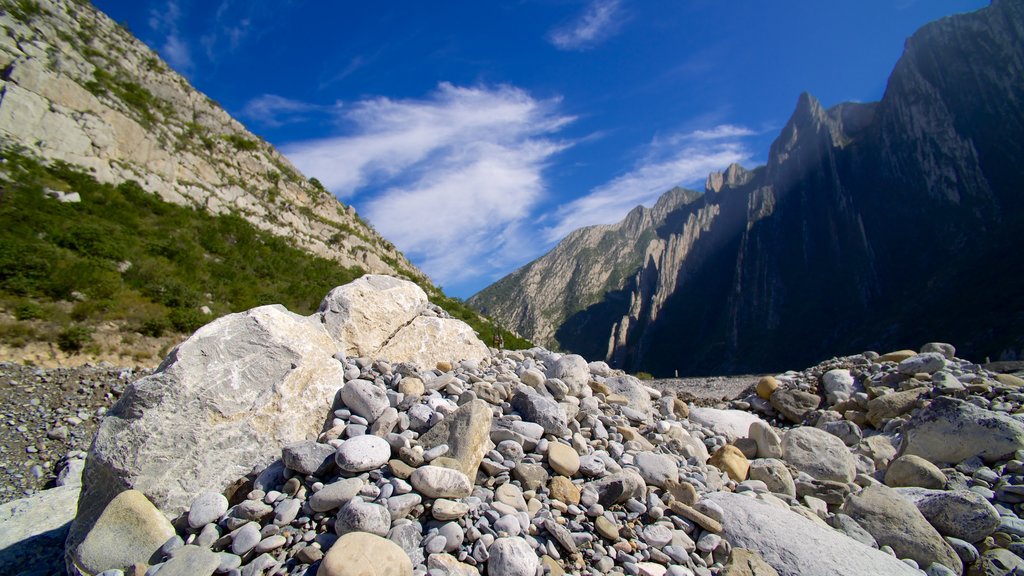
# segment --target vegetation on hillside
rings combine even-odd
[[[279,303],[298,313],[310,314],[329,290],[364,274],[358,267],[347,268],[294,247],[289,240],[261,231],[236,214],[218,215],[162,201],[132,180],[116,186],[99,182],[76,167],[59,162],[45,166],[19,150],[0,150],[0,307],[16,320],[0,326],[0,341],[12,346],[38,340],[51,341],[69,353],[87,348],[93,328],[101,322],[116,322],[123,331],[152,336],[173,332],[188,333],[220,315],[270,303]],[[435,286],[424,286],[434,302],[469,323],[489,345],[497,328],[458,300],[447,298]],[[66,203],[51,197],[57,193],[78,192],[82,202]],[[506,347],[522,347],[530,344],[502,330]],[[41,331],[39,320],[50,328]]]

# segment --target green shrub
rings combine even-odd
[[[43,319],[45,316],[45,311],[42,306],[35,302],[27,301],[16,306],[14,312],[15,318],[20,321],[39,319]]]
[[[653,380],[654,378],[652,374],[645,372],[639,372],[635,375],[637,379],[644,380]]]
[[[72,325],[59,332],[56,339],[56,343],[61,350],[67,353],[76,353],[82,350],[82,348],[92,340],[92,329],[81,325]]]
[[[176,308],[171,311],[168,317],[170,323],[176,331],[184,333],[189,333],[193,332],[207,323],[208,317],[196,309],[186,308]]]
[[[259,148],[259,144],[254,140],[250,139],[238,134],[226,134],[221,137],[239,151],[254,151]]]
[[[171,324],[166,317],[160,316],[159,317],[151,318],[144,320],[138,331],[145,336],[160,337],[171,328]]]

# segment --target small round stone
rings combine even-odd
[[[203,492],[193,501],[189,511],[188,518],[189,526],[193,529],[198,529],[210,523],[215,522],[226,513],[229,504],[228,501],[222,494],[214,492]]]
[[[347,473],[356,474],[380,468],[391,458],[391,448],[387,441],[380,437],[372,435],[363,435],[346,440],[338,447],[335,457],[338,468]]]

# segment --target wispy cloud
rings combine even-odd
[[[627,172],[590,190],[587,194],[558,208],[555,214],[555,224],[542,230],[547,243],[556,242],[575,229],[593,224],[611,224],[619,221],[636,205],[650,205],[665,192],[675,186],[690,184],[703,180],[711,171],[720,170],[732,163],[748,161],[752,156],[741,139],[755,134],[753,130],[733,125],[723,125],[708,129],[656,138],[651,144],[643,160]]]
[[[548,39],[557,49],[577,51],[590,49],[617,33],[626,19],[621,0],[591,0],[590,4],[582,14],[572,21],[549,32]]]
[[[306,121],[311,117],[335,109],[338,105],[318,105],[271,94],[265,94],[249,100],[240,112],[241,116],[268,127],[276,127]]]
[[[570,145],[554,136],[574,118],[558,113],[559,100],[539,100],[512,86],[460,87],[442,82],[435,91],[423,99],[397,100],[381,97],[361,101],[336,109],[348,133],[342,136],[287,145],[282,149],[302,171],[317,178],[341,197],[361,196],[365,214],[379,231],[391,240],[438,282],[448,285],[504,270],[519,258],[524,245],[524,223],[546,191],[543,170],[554,155]]]
[[[151,30],[161,36],[158,50],[171,66],[183,74],[190,72],[194,66],[190,46],[180,33],[179,24],[182,15],[180,6],[176,0],[169,0],[161,9],[155,8],[150,11],[149,24]]]

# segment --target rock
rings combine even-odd
[[[0,566],[32,566],[55,565],[64,554],[64,543],[76,510],[80,489],[79,485],[72,484],[41,491],[28,497],[0,504]]]
[[[317,572],[317,576],[412,576],[412,561],[402,548],[390,540],[364,532],[352,532],[341,536],[331,547],[325,555]]]
[[[783,437],[783,456],[785,461],[798,470],[806,473],[818,480],[847,483],[852,481],[856,475],[856,463],[852,455],[843,442],[836,437],[820,429],[803,426],[788,430]]]
[[[784,508],[780,508],[747,496],[724,492],[715,492],[706,497],[717,504],[723,509],[722,536],[736,548],[748,549],[757,553],[782,576],[861,576],[867,574],[917,576],[918,572],[890,555],[851,539],[839,532],[809,520]]]
[[[363,435],[348,439],[338,447],[335,457],[336,464],[341,471],[351,474],[356,474],[380,468],[387,463],[391,456],[391,447],[385,439],[372,435]]]
[[[142,491],[160,509],[172,515],[184,511],[198,492],[222,492],[237,479],[272,463],[284,445],[318,435],[343,377],[343,366],[332,357],[339,347],[318,322],[290,313],[280,306],[265,306],[241,313],[227,315],[203,327],[171,352],[156,373],[131,384],[101,422],[86,462],[78,513],[69,537],[69,550],[77,547],[101,511],[124,486]]]
[[[427,465],[414,470],[410,478],[411,483],[416,490],[428,498],[460,498],[469,496],[472,491],[473,484],[465,474],[458,470]]]
[[[260,525],[256,522],[249,522],[238,529],[234,534],[231,544],[231,551],[237,555],[243,555],[254,549],[257,544],[261,541]]]
[[[887,468],[892,459],[896,456],[897,450],[890,437],[883,435],[875,435],[861,441],[856,448],[857,453],[861,454],[870,459],[873,463],[876,469],[883,469]]]
[[[885,421],[905,413],[914,408],[920,398],[924,397],[929,392],[929,388],[918,388],[910,390],[888,394],[870,400],[867,405],[868,411],[867,420],[875,427],[880,429]]]
[[[1008,416],[978,407],[966,402],[947,397],[933,399],[926,409],[904,426],[900,454],[914,454],[936,464],[947,463],[955,464],[978,455],[988,463],[1003,459],[1024,447],[1024,424]]]
[[[968,490],[953,490],[949,491],[922,489],[898,489],[898,493],[911,501],[934,528],[943,535],[973,543],[980,541],[1000,528],[1001,518],[997,510],[983,496]]]
[[[679,501],[672,501],[669,507],[675,513],[693,522],[708,532],[720,533],[724,530],[720,520],[712,517],[702,512]],[[717,504],[710,500],[702,500],[697,505],[711,503],[720,508]],[[720,512],[717,516],[721,517]]]
[[[944,565],[959,574],[963,571],[962,562],[952,548],[930,524],[917,508],[892,489],[876,484],[848,497],[842,508],[843,513],[847,514],[875,538],[880,546],[889,545],[900,558],[911,558],[923,567],[935,562]]]
[[[195,498],[190,507],[188,515],[188,522],[190,527],[194,529],[198,529],[210,523],[216,522],[227,512],[228,506],[228,501],[222,494],[214,492],[204,492]]]
[[[475,479],[480,463],[484,456],[493,446],[489,436],[491,427],[492,415],[490,406],[482,400],[474,400],[459,407],[456,411],[434,426],[419,438],[420,445],[427,451],[443,444],[450,446],[447,456],[458,461],[460,470],[471,479]]]
[[[747,459],[739,449],[732,445],[725,445],[714,453],[708,461],[709,464],[727,473],[730,478],[737,482],[741,482],[746,479],[749,468],[749,463]]]
[[[898,370],[901,374],[910,375],[921,373],[931,374],[945,368],[945,363],[944,354],[937,352],[925,352],[905,359],[899,362],[898,366]]]
[[[1003,548],[993,548],[982,553],[976,564],[971,567],[966,576],[1010,576],[1024,572],[1024,559]]]
[[[161,546],[176,533],[171,524],[141,492],[134,490],[127,490],[120,493],[107,504],[91,526],[80,525],[87,530],[79,545],[68,549],[67,559],[69,572],[76,569],[86,574],[97,574],[107,569],[122,568],[138,562],[151,564],[159,561],[157,553]]]
[[[1011,374],[996,374],[994,377],[996,381],[1005,386],[1016,388],[1024,387],[1024,378]]]
[[[764,422],[755,414],[739,410],[723,410],[712,408],[698,408],[690,409],[690,420],[712,429],[715,433],[724,436],[729,443],[734,443],[737,439],[747,437],[751,426],[758,422]]]
[[[580,503],[580,490],[570,479],[564,476],[554,476],[551,480],[548,486],[550,498],[571,505]]]
[[[172,552],[171,558],[160,567],[160,574],[167,576],[212,576],[221,564],[220,556],[207,548],[191,545],[186,545]]]
[[[432,516],[437,520],[442,521],[448,521],[457,520],[466,515],[469,511],[469,505],[462,502],[444,499],[435,500],[431,509]]]
[[[310,508],[316,512],[325,512],[342,506],[357,495],[365,483],[359,478],[348,478],[331,483],[324,486],[310,497],[308,501]]]
[[[766,422],[760,420],[752,422],[748,431],[748,437],[754,441],[757,447],[757,452],[756,456],[760,458],[782,458],[782,442],[777,432]]]
[[[734,548],[730,554],[728,561],[719,574],[722,576],[779,576],[778,572],[754,551],[741,548]]]
[[[641,476],[636,472],[630,469],[626,469],[621,472],[604,477],[587,485],[596,490],[598,495],[598,502],[606,508],[615,504],[620,504],[632,498],[641,499],[644,495],[646,484]]]
[[[406,396],[418,397],[423,395],[425,392],[425,387],[424,383],[420,378],[414,377],[404,377],[399,384],[398,391]]]
[[[509,538],[497,538],[488,548],[489,558],[487,565],[487,575],[492,576],[535,576],[539,563],[538,556],[524,539],[516,537]]]
[[[793,389],[782,389],[780,388],[773,393],[770,399],[772,406],[789,421],[799,424],[802,423],[807,414],[818,407],[821,400],[818,395]]]
[[[769,400],[774,391],[780,388],[780,384],[778,380],[772,376],[765,376],[760,378],[755,388],[756,394],[764,400]]]
[[[900,350],[891,352],[882,355],[877,358],[877,363],[892,362],[898,363],[917,355],[917,352],[910,350]]]
[[[886,472],[884,481],[887,486],[894,487],[917,487],[933,489],[941,489],[945,487],[946,477],[940,469],[930,462],[917,456],[908,454],[900,457],[891,462]]]
[[[576,450],[569,446],[558,442],[550,442],[548,446],[547,458],[549,466],[558,474],[568,477],[572,477],[580,468],[580,458]]]
[[[371,424],[390,406],[384,388],[366,380],[356,379],[347,382],[340,392],[341,399],[352,412],[364,418]]]
[[[339,536],[354,532],[364,532],[374,534],[378,536],[386,536],[391,526],[391,515],[386,507],[378,504],[365,502],[358,498],[353,498],[338,511],[335,524],[335,531]]]
[[[825,373],[822,377],[822,383],[826,393],[826,399],[830,406],[850,399],[855,390],[855,381],[849,370],[845,369],[834,369]]]
[[[928,343],[921,347],[920,353],[939,353],[947,360],[954,360],[956,351],[955,347],[951,344],[934,342],[932,343]]]
[[[619,540],[619,528],[611,521],[603,515],[596,517],[594,522],[597,533],[604,538],[613,542]]]
[[[748,478],[764,482],[769,491],[779,494],[783,494],[795,498],[796,492],[795,484],[791,474],[783,461],[771,458],[759,458],[750,462]]]
[[[640,475],[648,485],[660,487],[665,487],[666,483],[678,482],[679,470],[676,461],[671,457],[663,454],[659,454],[651,452],[638,452],[634,458],[634,464],[639,470]]]
[[[419,316],[403,328],[375,353],[375,357],[387,358],[394,362],[406,362],[424,367],[433,366],[443,360],[459,360],[480,362],[490,357],[490,351],[484,343],[480,341],[472,327],[459,319]]]
[[[535,490],[541,487],[547,483],[549,475],[542,465],[527,463],[519,463],[512,471],[512,476],[521,483],[522,487],[526,490]]]
[[[543,427],[544,432],[560,437],[569,436],[569,430],[566,424],[567,420],[565,411],[552,399],[541,395],[526,387],[519,387],[512,398],[512,406],[526,421],[536,423]]]
[[[630,408],[642,414],[649,416],[654,413],[650,394],[646,389],[640,380],[632,376],[624,375],[604,379],[604,385],[608,387],[613,394],[619,395],[625,397]]]
[[[303,475],[319,475],[325,473],[333,463],[333,458],[335,454],[335,448],[329,445],[309,440],[305,440],[289,444],[282,448],[282,461],[287,468]]]
[[[546,372],[546,377],[558,379],[566,383],[573,394],[578,394],[581,389],[588,384],[590,377],[590,369],[586,360],[581,356],[574,354],[567,354],[558,359]]]
[[[393,337],[401,328],[417,318],[429,302],[426,293],[414,283],[390,276],[366,275],[356,280],[331,290],[323,300],[318,311],[322,324],[337,341],[344,343],[344,353],[348,356],[382,357],[377,353],[384,343]],[[387,357],[393,361],[404,361],[396,357]]]

